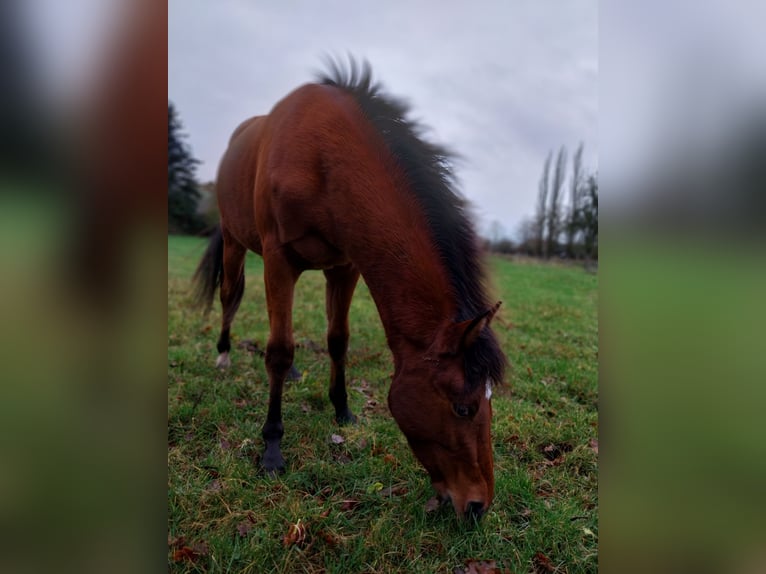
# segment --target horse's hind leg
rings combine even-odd
[[[230,338],[230,328],[243,296],[245,283],[244,268],[246,248],[236,241],[224,228],[223,233],[224,244],[220,296],[222,307],[222,325],[220,334],[217,344],[219,355],[216,362],[217,368],[226,368],[230,366],[229,352],[231,347]]]
[[[280,250],[264,250],[264,275],[270,327],[270,333],[266,351],[265,361],[269,379],[270,392],[267,419],[262,429],[262,433],[266,446],[261,463],[265,471],[270,474],[284,471],[285,466],[280,447],[281,439],[284,433],[281,408],[283,385],[292,365],[294,356],[294,342],[292,328],[292,311],[294,287],[300,272],[289,263]]]
[[[340,424],[355,422],[356,418],[348,408],[345,375],[345,361],[348,344],[349,334],[348,314],[355,287],[359,277],[359,271],[352,265],[347,265],[326,270],[326,308],[328,323],[327,344],[332,363],[329,396],[335,408],[336,414],[336,421]]]

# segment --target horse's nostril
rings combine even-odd
[[[466,516],[469,518],[479,519],[483,515],[485,511],[484,504],[478,501],[472,501],[468,503],[466,512]]]

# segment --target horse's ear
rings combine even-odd
[[[474,344],[479,335],[484,328],[489,325],[492,319],[503,302],[500,301],[491,308],[472,319],[452,324],[447,330],[445,337],[442,341],[442,347],[441,351],[453,355],[463,352]]]

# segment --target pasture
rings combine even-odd
[[[450,505],[434,510],[425,508],[434,491],[389,413],[386,401],[393,366],[377,311],[361,280],[350,311],[351,337],[347,362],[349,402],[359,424],[338,428],[327,393],[331,365],[325,351],[324,278],[320,272],[305,272],[296,286],[294,322],[296,349],[295,364],[303,376],[286,384],[283,407],[285,434],[281,445],[288,466],[286,474],[272,479],[258,474],[254,461],[264,446],[259,432],[267,414],[268,384],[262,356],[268,332],[261,258],[247,253],[245,296],[232,328],[232,367],[223,373],[214,368],[220,313],[218,302],[207,317],[192,305],[191,277],[207,244],[202,238],[168,237],[168,568],[174,572],[318,573],[491,571],[476,561],[493,561],[499,572],[596,572],[598,542],[598,356],[597,277],[578,268],[490,259],[495,294],[504,304],[492,325],[510,362],[505,385],[493,394],[493,435],[496,485],[494,503],[478,525],[458,521]]]

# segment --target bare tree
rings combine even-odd
[[[598,175],[595,173],[588,176],[583,183],[580,193],[580,204],[575,219],[575,227],[576,233],[582,233],[586,269],[592,268],[592,260],[598,260]]]
[[[560,195],[566,171],[567,154],[566,147],[562,145],[557,156],[556,166],[555,166],[551,190],[550,205],[548,211],[547,222],[548,226],[547,235],[547,244],[545,250],[545,257],[549,258],[554,251],[557,245],[560,232]]]
[[[574,247],[574,242],[577,229],[576,226],[576,220],[581,201],[582,189],[582,156],[585,143],[581,142],[578,147],[573,157],[573,163],[572,176],[570,182],[570,212],[566,222],[567,244],[567,253],[570,258],[575,258]]]
[[[535,218],[535,229],[537,237],[537,241],[536,250],[538,255],[544,255],[544,238],[547,210],[547,201],[549,182],[549,177],[550,165],[552,158],[552,153],[550,150],[545,161],[543,170],[539,184],[537,211]]]
[[[585,185],[578,220],[580,226],[583,231],[586,255],[587,260],[598,258],[598,184],[597,173],[589,176]]]
[[[519,240],[518,251],[524,255],[533,256],[539,252],[538,235],[538,227],[536,218],[526,217],[518,224],[517,233]]]

